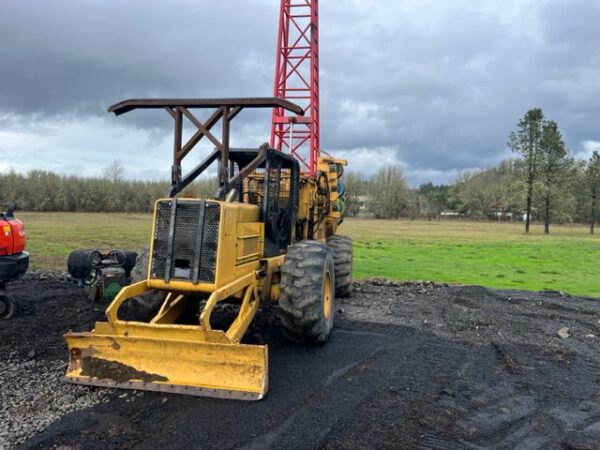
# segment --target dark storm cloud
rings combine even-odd
[[[267,8],[244,2],[235,2],[235,9],[214,1],[77,1],[55,0],[51,2],[39,1],[5,1],[0,3],[0,52],[3,68],[0,72],[0,111],[21,115],[34,115],[39,118],[70,115],[104,115],[109,104],[131,97],[248,96],[258,93],[267,96],[272,87],[268,81],[261,85],[259,77],[252,73],[254,59],[265,59],[262,54],[274,53],[274,42],[267,38],[274,33],[275,23],[270,18],[276,13],[274,8]],[[153,126],[164,123],[164,118],[151,114],[123,118],[135,124]],[[253,43],[263,43],[257,50],[253,49]],[[265,24],[273,29],[265,31]]]
[[[335,44],[328,50],[341,59],[336,67],[352,67],[351,76],[346,79],[346,72],[337,74],[337,83],[331,85],[333,97],[344,97],[344,89],[369,113],[338,111],[322,129],[337,130],[326,142],[333,146],[389,146],[395,148],[399,159],[408,162],[410,167],[449,170],[481,166],[506,156],[505,143],[518,118],[530,107],[539,105],[562,125],[569,145],[576,151],[584,140],[597,140],[600,136],[596,122],[600,109],[598,79],[600,64],[597,44],[600,40],[599,2],[447,2],[442,6],[433,2],[420,2],[416,8],[387,15],[384,6],[374,8],[371,19],[346,16],[347,22],[360,23],[351,36],[344,36],[342,26],[333,30]]]
[[[584,141],[599,141],[600,80],[600,2],[575,1],[408,1],[386,0],[376,1],[321,1],[321,53],[322,145],[330,151],[340,151],[362,163],[357,169],[369,174],[387,161],[402,163],[413,184],[435,176],[435,181],[449,181],[459,170],[489,165],[508,155],[506,145],[508,134],[528,108],[541,105],[548,116],[558,121],[572,151],[580,151]],[[107,105],[127,97],[176,96],[206,97],[271,95],[278,1],[78,1],[4,0],[0,5],[0,124],[37,120],[75,121],[90,116],[104,117]],[[117,121],[140,129],[158,129],[157,136],[171,126],[167,115],[136,113]],[[240,116],[241,127],[249,140],[262,140],[268,132],[268,115]],[[117,120],[106,116],[105,125],[109,129]],[[151,173],[154,167],[140,168],[140,173]],[[369,166],[368,154],[379,159]]]

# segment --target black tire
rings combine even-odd
[[[14,299],[13,299],[4,292],[0,292],[0,320],[4,319],[8,319],[14,315],[17,309],[17,305]]]
[[[124,320],[144,322],[149,322],[158,312],[167,294],[166,292],[158,290],[152,290],[144,294],[134,297],[125,301],[119,310],[118,315],[120,319]],[[131,282],[134,283],[147,279],[147,274],[150,254],[149,247],[144,247],[137,255],[136,263],[131,272]]]
[[[120,249],[116,249],[110,251],[107,256],[117,261],[125,271],[126,276],[131,276],[131,270],[135,267],[137,258],[137,253],[131,250]]]
[[[285,337],[292,342],[305,345],[321,344],[327,341],[333,326],[335,310],[335,297],[334,292],[335,278],[333,260],[330,249],[322,243],[307,240],[289,247],[281,271],[280,294],[278,313]]]
[[[328,238],[326,242],[332,252],[335,271],[335,295],[339,298],[349,297],[352,292],[352,241],[349,237],[340,235],[333,235]]]
[[[71,252],[68,256],[67,266],[69,274],[75,279],[83,280],[89,277],[94,267],[98,266],[102,259],[102,255],[97,250],[85,249],[79,249]]]

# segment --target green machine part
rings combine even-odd
[[[122,288],[124,286],[128,284],[125,272],[121,267],[106,267],[101,270],[102,274],[102,297],[104,301],[112,301]]]

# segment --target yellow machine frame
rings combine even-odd
[[[152,259],[155,249],[151,247],[147,279],[123,288],[106,310],[106,322],[97,322],[93,331],[66,333],[65,338],[69,349],[70,361],[66,376],[67,381],[81,384],[182,393],[203,396],[255,400],[262,398],[268,390],[268,350],[266,345],[248,345],[240,343],[262,302],[278,300],[280,272],[286,254],[264,257],[265,226],[261,219],[258,205],[236,201],[216,200],[176,199],[182,202],[202,202],[219,205],[220,214],[214,280],[210,282],[193,282],[155,277],[152,272]],[[301,176],[297,215],[298,222],[304,225],[293,228],[292,242],[310,239],[323,241],[335,232],[341,218],[337,192],[339,169],[347,161],[326,157],[318,160],[318,172],[315,177]],[[118,309],[129,299],[143,295],[152,290],[159,290],[167,293],[159,310],[149,323],[119,320]],[[226,300],[239,302],[239,313],[226,330],[212,329],[211,316],[217,304]],[[205,301],[197,324],[176,324],[187,304]],[[169,198],[156,201],[152,233],[155,237],[159,203],[174,200]],[[174,155],[179,159],[183,147],[180,139]],[[326,193],[320,183],[329,187]]]

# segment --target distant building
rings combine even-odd
[[[464,215],[456,211],[452,211],[446,210],[448,211],[444,211],[440,212],[440,217],[445,218],[453,219],[455,218],[459,218],[463,216]]]
[[[522,212],[516,215],[516,220],[520,222],[525,222],[527,219],[527,212],[525,211]]]
[[[495,211],[494,214],[495,218],[499,221],[512,221],[513,219],[513,213],[511,212],[499,211]]]
[[[365,211],[366,209],[366,204],[368,200],[368,196],[366,195],[361,195],[356,198],[359,205],[359,210],[361,211]]]

